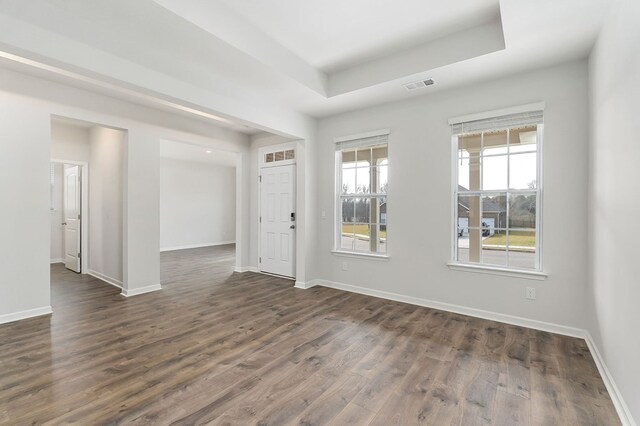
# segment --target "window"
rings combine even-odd
[[[453,263],[482,265],[520,270],[541,271],[540,240],[541,171],[540,152],[542,137],[542,111],[533,111],[479,120],[453,123],[454,163],[454,238]]]
[[[382,255],[387,255],[387,198],[388,176],[388,130],[366,135],[362,137],[342,138],[336,141],[336,206],[336,250],[341,251]]]

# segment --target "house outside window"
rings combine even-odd
[[[380,255],[387,256],[387,200],[388,178],[388,131],[380,131],[356,136],[336,139],[336,233],[335,250],[343,252]]]
[[[454,188],[453,263],[541,272],[541,195],[542,191],[541,166],[541,156],[543,121],[542,109],[473,120],[452,123],[454,161],[453,188]]]

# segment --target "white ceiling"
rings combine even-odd
[[[274,1],[254,0],[219,0],[269,37],[273,39],[313,66],[329,73],[369,59],[373,59],[403,49],[488,21],[498,15],[499,0],[405,0],[401,2],[388,0],[278,0]]]
[[[228,167],[236,167],[237,155],[236,153],[212,149],[203,146],[195,145],[164,139],[160,141],[160,154],[161,158],[173,159],[178,160],[195,162]]]
[[[56,0],[1,0],[0,5],[0,51],[32,58],[80,73],[87,67],[86,74],[130,88],[138,88],[141,93],[154,93],[204,111],[241,119],[238,123],[270,131],[285,131],[279,128],[300,116],[321,117],[377,104],[414,97],[586,57],[591,50],[607,8],[607,0],[404,0],[400,2],[388,0],[125,0],[96,1]],[[433,76],[437,85],[407,93],[401,84]],[[239,131],[252,132],[248,127],[236,127]]]

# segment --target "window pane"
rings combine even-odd
[[[267,153],[266,156],[266,160],[264,161],[269,162],[273,162],[274,160],[274,154],[272,153]]]
[[[386,197],[380,197],[375,199],[375,204],[377,207],[377,223],[381,224],[386,232],[387,216],[387,206]]]
[[[482,218],[482,227],[490,230],[492,234],[495,228],[504,228],[508,225],[506,223],[507,203],[507,198],[506,194],[500,194],[482,195],[482,207],[483,211]]]
[[[519,154],[510,156],[510,180],[509,185],[511,189],[535,189],[537,184],[537,155],[534,151],[533,153]]]
[[[487,157],[482,157],[482,190],[496,190],[507,189],[507,156]]]
[[[536,228],[536,196],[535,192],[530,194],[509,194],[509,209],[508,228]]]
[[[371,222],[370,213],[370,204],[371,200],[368,198],[355,198],[355,222],[360,223],[367,223],[367,224]]]
[[[507,130],[501,130],[499,131],[490,131],[484,132],[483,137],[483,150],[482,155],[490,155],[507,154]]]
[[[369,147],[365,148],[359,148],[357,151],[357,165],[358,167],[369,166],[371,165],[371,149],[372,148]]]
[[[356,189],[356,169],[350,168],[346,168],[348,169],[343,169],[342,174],[342,194],[354,194]]]
[[[490,231],[487,229],[483,229],[482,254],[482,263],[499,266],[507,266],[506,241],[506,230],[502,229],[493,229]]]
[[[467,156],[467,157],[471,154],[476,154],[480,153],[481,149],[481,132],[476,134],[471,134],[463,135],[459,136],[458,141],[458,147],[461,156]]]
[[[537,126],[527,126],[516,129],[510,129],[510,136],[509,147],[510,153],[524,152],[535,151],[537,148]]]
[[[353,198],[342,198],[341,200],[342,218],[342,222],[349,223],[353,223],[355,220],[355,204]]]
[[[388,166],[379,166],[374,169],[376,174],[377,188],[373,188],[372,192],[379,193],[386,193],[388,184]]]
[[[356,171],[356,192],[360,194],[369,193],[370,183],[370,167],[360,168],[355,169]]]
[[[387,240],[386,229],[386,225],[380,224],[379,226],[378,224],[379,230],[378,236],[379,238],[378,249],[378,253],[385,254],[387,253]]]
[[[377,146],[372,148],[372,165],[379,165],[386,164],[388,159],[388,149],[387,145]]]
[[[463,159],[458,159],[457,163],[458,173],[458,191],[464,191],[469,189],[469,172],[470,174],[469,165],[469,158],[461,158]]]
[[[367,224],[355,224],[355,251],[366,252],[372,251],[370,249],[371,245],[370,240],[370,226]]]
[[[354,240],[355,242],[354,233],[354,224],[342,224],[341,239],[340,244],[340,248],[346,250],[350,250],[350,251],[354,250]]]
[[[458,219],[466,219],[467,223],[466,226],[479,228],[481,226],[480,213],[480,196],[476,195],[458,195]]]
[[[356,153],[355,149],[351,149],[353,150],[348,150],[342,151],[342,163],[343,169],[346,168],[355,167],[356,165]]]
[[[509,230],[509,266],[530,269],[535,269],[536,265],[536,237],[535,229],[530,229],[526,230]]]
[[[458,227],[457,232],[457,260],[460,262],[469,262],[469,230],[466,228]]]

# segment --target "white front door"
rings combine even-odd
[[[63,222],[65,249],[65,267],[77,273],[81,271],[80,253],[81,201],[80,166],[64,165],[64,176],[63,191],[64,205]]]
[[[295,216],[295,165],[287,165],[261,168],[261,185],[260,202],[261,206],[260,227],[260,271],[291,277],[295,277],[295,229],[296,225]]]

